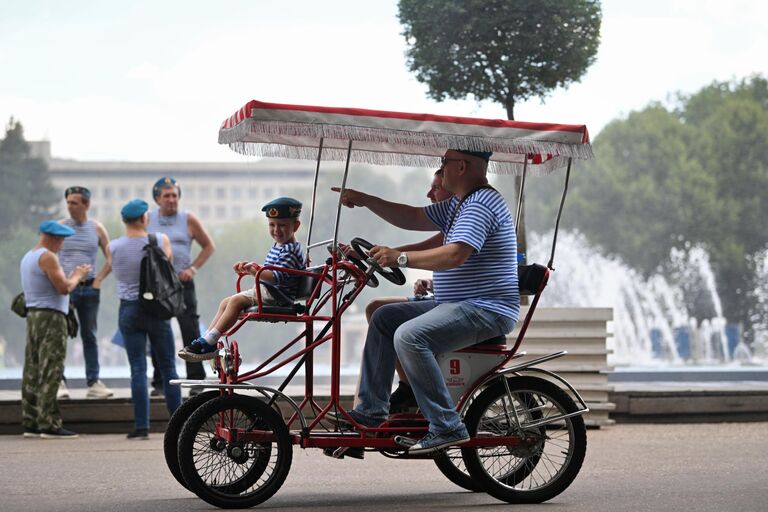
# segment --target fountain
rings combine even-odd
[[[613,352],[608,361],[615,366],[659,367],[759,365],[764,363],[763,354],[753,354],[741,340],[738,327],[727,324],[707,253],[698,246],[671,252],[669,265],[672,270],[668,275],[655,274],[647,279],[617,258],[607,257],[595,251],[583,235],[572,232],[562,232],[558,239],[555,267],[547,292],[542,297],[541,306],[612,307],[614,314],[608,346]],[[533,232],[528,241],[529,261],[546,262],[551,245],[551,234],[540,235]],[[768,290],[762,290],[762,299],[768,303]],[[768,260],[762,269],[768,279]]]

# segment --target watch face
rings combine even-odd
[[[407,256],[405,253],[402,253],[398,256],[397,261],[398,265],[401,266],[405,266],[407,263]]]

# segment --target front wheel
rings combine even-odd
[[[565,490],[576,477],[584,460],[586,449],[586,429],[581,415],[562,417],[578,410],[572,399],[561,389],[553,383],[540,378],[523,376],[498,381],[481,393],[470,407],[465,422],[471,436],[487,438],[504,437],[508,440],[495,446],[462,449],[463,458],[470,476],[487,492],[498,499],[511,503],[538,503],[550,500]]]
[[[168,467],[175,479],[186,488],[187,487],[179,467],[178,456],[178,441],[181,430],[188,418],[203,404],[217,397],[221,394],[217,389],[212,391],[206,391],[190,397],[177,408],[170,418],[165,433],[163,446],[165,459]]]
[[[205,404],[190,416],[183,428],[178,442],[178,457],[181,471],[188,488],[208,503],[221,508],[246,508],[259,504],[271,497],[284,483],[292,462],[292,447],[289,432],[283,420],[277,412],[256,398],[235,394],[214,399]]]

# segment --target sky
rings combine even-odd
[[[505,119],[502,105],[470,100],[437,102],[427,97],[426,89],[406,67],[406,44],[397,18],[397,0],[284,0],[280,2],[252,0],[137,0],[122,2],[74,0],[3,0],[0,4],[0,119],[4,124],[12,116],[22,122],[28,140],[50,140],[54,157],[91,161],[241,161],[248,159],[217,143],[217,132],[222,121],[251,99],[281,103],[364,108]],[[656,101],[669,102],[679,93],[691,94],[715,80],[742,79],[756,73],[768,75],[765,51],[768,46],[768,3],[748,0],[604,0],[601,41],[596,61],[579,83],[552,92],[543,102],[537,98],[517,105],[514,117],[519,120],[587,125],[593,139],[607,123]]]

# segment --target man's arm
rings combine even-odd
[[[107,230],[101,223],[97,222],[96,225],[96,229],[99,240],[99,246],[105,258],[105,262],[99,273],[95,276],[92,287],[96,289],[99,289],[103,280],[111,271],[111,263],[112,261],[111,252],[109,248],[109,238]]]
[[[391,224],[402,229],[421,231],[434,231],[437,227],[427,216],[423,208],[387,201],[378,197],[351,189],[345,189],[341,198],[342,204],[350,208],[357,206],[362,207],[366,207],[379,217]],[[340,188],[336,187],[330,189],[336,192],[340,192]]]
[[[443,233],[438,233],[433,236],[423,241],[411,244],[408,244],[396,247],[393,249],[403,252],[408,252],[409,256],[412,251],[418,251],[435,248],[442,246],[443,240]]]
[[[161,232],[162,242],[162,248],[164,253],[168,259],[171,263],[173,260],[172,248],[171,243],[169,237],[165,234]]]
[[[188,215],[188,229],[193,239],[201,246],[201,250],[190,266],[190,267],[181,271],[179,276],[182,281],[188,281],[192,279],[197,271],[201,268],[210,257],[215,250],[215,244],[210,236],[203,226],[201,221],[191,212]]]
[[[461,265],[470,257],[475,248],[462,242],[454,242],[435,248],[417,251],[408,252],[408,267],[412,268],[436,271],[455,268]],[[383,246],[374,246],[369,253],[382,267],[396,267],[398,255],[403,251]]]
[[[58,292],[64,295],[69,293],[74,290],[82,278],[87,274],[90,269],[90,265],[79,265],[74,269],[69,277],[66,276],[59,262],[58,256],[54,253],[50,251],[46,251],[40,258],[38,264]]]

